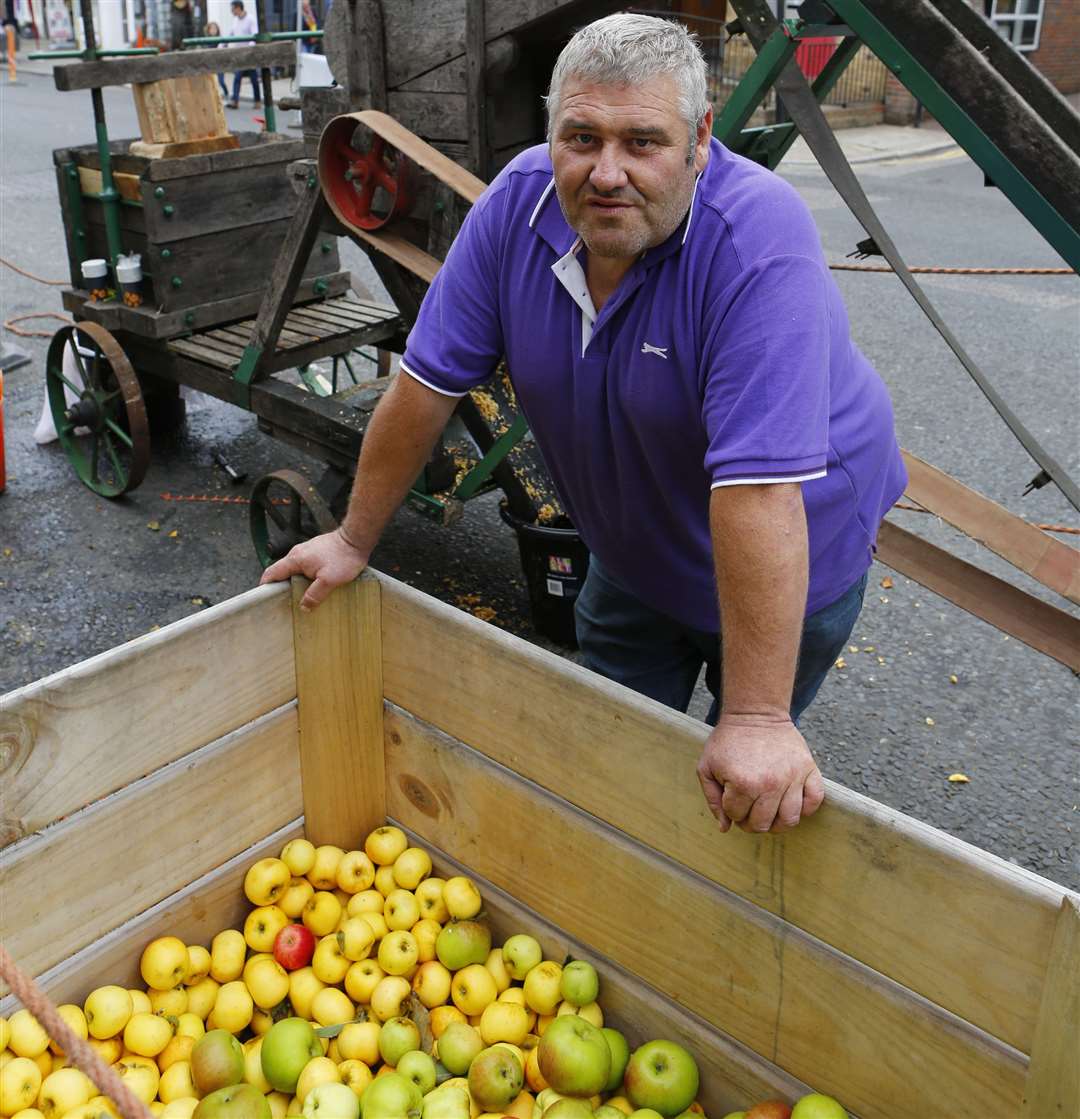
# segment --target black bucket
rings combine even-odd
[[[573,527],[551,527],[525,521],[515,516],[503,501],[500,505],[500,514],[503,520],[515,530],[529,597],[531,619],[536,630],[548,639],[572,649],[577,647],[574,620],[574,605],[588,570],[589,552]]]

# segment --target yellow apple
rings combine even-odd
[[[179,1016],[177,1022],[176,1037],[188,1037],[194,1041],[205,1034],[205,1021],[201,1016],[190,1010]]]
[[[471,964],[454,973],[451,994],[452,1001],[463,1013],[469,1016],[480,1015],[488,1004],[495,1001],[498,993],[494,979],[483,964]]]
[[[482,1012],[479,1030],[486,1045],[491,1046],[500,1042],[508,1042],[519,1047],[528,1033],[528,1014],[524,1007],[511,1002],[501,1002],[497,1000],[488,1004]]]
[[[389,976],[401,976],[411,972],[417,964],[419,950],[415,937],[407,929],[387,933],[380,941],[378,951],[378,963]]]
[[[415,890],[426,877],[431,874],[432,866],[430,855],[420,847],[409,847],[399,855],[392,865],[394,879],[400,887],[410,891]]]
[[[188,971],[184,983],[189,986],[198,982],[209,974],[211,963],[210,952],[202,945],[188,945]]]
[[[165,1047],[157,1057],[159,1071],[164,1074],[170,1066],[178,1061],[190,1061],[190,1056],[196,1040],[190,1036],[177,1034],[173,1036]]]
[[[177,1061],[172,1064],[162,1073],[158,1089],[158,1095],[162,1102],[167,1104],[179,1099],[197,1097],[198,1092],[193,1079],[190,1062],[186,1061]]]
[[[561,965],[554,961],[548,960],[538,964],[529,971],[524,980],[524,990],[526,1005],[540,1015],[553,1015],[561,1000],[560,988],[562,971]]]
[[[385,897],[395,890],[399,888],[393,874],[392,866],[380,866],[376,871],[374,882],[375,889],[379,891]]]
[[[316,976],[310,965],[289,973],[289,999],[297,1016],[306,1019],[311,1019],[311,1005],[315,996],[324,986],[323,982]]]
[[[43,1079],[39,1068],[32,1059],[25,1057],[17,1057],[0,1068],[0,1114],[10,1116],[22,1109],[31,1107],[37,1099]]]
[[[322,1026],[336,1025],[352,1021],[356,1012],[354,1005],[345,993],[338,988],[328,986],[316,994],[312,1002],[311,1011],[312,1018]]]
[[[565,1000],[557,1006],[556,1016],[573,1015],[578,1015],[598,1028],[602,1028],[604,1023],[603,1013],[598,1003],[594,1001],[579,1007]]]
[[[634,1111],[634,1107],[625,1096],[610,1097],[606,1102],[607,1105],[614,1107],[621,1111],[628,1116]]]
[[[253,909],[245,920],[243,933],[246,944],[255,952],[272,952],[276,935],[290,922],[286,914],[277,906],[272,904]]]
[[[368,1004],[377,985],[384,978],[385,973],[375,960],[370,958],[351,963],[344,980],[344,986],[347,993],[354,1002],[361,1004]]]
[[[9,1047],[16,1056],[33,1059],[48,1051],[50,1040],[46,1031],[28,1009],[22,1008],[13,1013],[9,1020]]]
[[[401,829],[391,825],[386,825],[372,831],[365,839],[364,850],[373,863],[380,866],[392,865],[399,855],[408,848],[408,840],[405,834]]]
[[[511,984],[511,978],[502,955],[501,948],[493,948],[489,953],[484,965],[494,978],[498,992],[501,993],[509,988]]]
[[[116,1063],[113,1067],[125,1085],[145,1104],[150,1104],[156,1097],[160,1080],[160,1075],[155,1064],[151,1061],[149,1065],[132,1057],[125,1057]]]
[[[342,954],[350,961],[354,962],[365,959],[369,956],[375,940],[374,932],[370,923],[359,917],[346,917],[335,935],[336,935]]]
[[[410,982],[402,976],[387,975],[379,980],[371,994],[370,1007],[373,1014],[381,1022],[385,1022],[391,1018],[400,1016],[402,1012],[402,1005],[412,992]]]
[[[353,850],[345,853],[338,864],[335,877],[337,887],[350,896],[366,890],[372,886],[375,875],[375,866],[365,852]]]
[[[176,1017],[187,1011],[189,998],[188,993],[188,988],[181,986],[170,990],[163,991],[155,989],[149,989],[146,993],[152,1013]]]
[[[73,1004],[64,1004],[57,1007],[58,1014],[68,1027],[81,1039],[85,1040],[88,1036],[88,1029],[85,1014],[80,1006]],[[62,1048],[55,1041],[50,1040],[49,1047],[52,1053],[58,1056],[64,1056]],[[5,1032],[0,1028],[0,1034]],[[1,1050],[7,1046],[0,1046]]]
[[[275,903],[281,894],[287,887],[293,875],[287,864],[279,858],[266,857],[257,861],[246,872],[243,885],[245,895],[254,906],[262,907]]]
[[[212,976],[208,976],[188,989],[188,1013],[193,1014],[203,1021],[207,1018],[215,1003],[221,982]],[[240,965],[237,969],[236,975],[241,974],[243,962],[242,956]],[[236,933],[240,938],[241,944],[244,944],[242,934]]]
[[[420,965],[412,981],[412,989],[421,1003],[429,1010],[445,1004],[449,999],[452,980],[452,974],[442,963],[435,959],[426,961]]]
[[[408,930],[419,921],[421,915],[419,903],[413,893],[405,889],[394,889],[386,896],[383,915],[389,930]]]
[[[449,914],[444,897],[445,880],[437,877],[429,877],[422,881],[417,887],[414,892],[420,911],[421,918],[429,918],[443,925],[449,918]]]
[[[385,905],[385,899],[379,891],[374,889],[368,889],[351,896],[347,904],[347,912],[350,917],[359,916],[364,912],[382,913]]]
[[[482,901],[480,893],[474,882],[466,876],[456,876],[447,880],[443,888],[443,896],[449,915],[456,919],[468,919],[476,916],[482,908]]]
[[[286,1119],[290,1102],[294,1098],[285,1093],[274,1091],[268,1093],[265,1097],[270,1107],[271,1119]]]
[[[351,1022],[344,1026],[337,1039],[341,1056],[346,1060],[358,1060],[371,1068],[380,1061],[378,1042],[381,1025],[378,1021],[369,1020],[362,1022]]]
[[[421,918],[410,930],[417,941],[418,949],[418,962],[422,964],[437,958],[436,943],[442,927],[434,918]]]
[[[503,1111],[503,1115],[518,1119],[532,1119],[533,1109],[535,1099],[531,1092],[523,1088],[519,1094]]]
[[[433,1037],[437,1040],[451,1022],[458,1022],[468,1024],[467,1016],[452,1004],[443,1004],[432,1008],[430,1012],[429,1021]]]
[[[247,951],[247,943],[242,933],[234,929],[225,929],[214,936],[211,945],[211,959],[210,976],[219,984],[237,979],[241,975]],[[189,1001],[191,996],[189,989]]]
[[[255,961],[251,967],[245,970],[244,981],[255,1005],[262,1009],[268,1010],[278,1005],[288,994],[290,986],[288,972],[271,956],[264,956]]]
[[[121,1036],[116,1036],[105,1039],[88,1038],[88,1044],[92,1050],[104,1064],[109,1065],[113,1064],[120,1059],[123,1053],[123,1045]]]
[[[348,1086],[358,1098],[362,1096],[363,1092],[374,1078],[367,1064],[358,1059],[347,1059],[338,1064],[338,1068],[342,1083]]]
[[[332,845],[321,845],[316,848],[314,864],[306,876],[317,891],[331,891],[337,887],[337,869],[340,862],[345,853],[342,848]]]
[[[299,1076],[296,1089],[296,1097],[302,1104],[310,1091],[318,1084],[340,1082],[340,1076],[337,1066],[328,1057],[313,1057],[304,1067]]]
[[[47,1050],[32,1059],[38,1067],[43,1079],[52,1073],[54,1060],[62,1060],[59,1058],[54,1058],[52,1054]]]
[[[154,1057],[161,1053],[172,1038],[174,1033],[173,1027],[169,1020],[155,1013],[134,1013],[125,1025],[123,1039],[128,1050],[141,1056]]]
[[[256,1006],[253,1010],[252,1020],[250,1026],[253,1035],[259,1037],[265,1036],[273,1024],[273,1017],[271,1011]]]
[[[97,1088],[85,1074],[76,1068],[64,1068],[52,1073],[43,1080],[37,1098],[36,1105],[46,1119],[58,1119],[77,1107],[85,1103],[97,1093]]]
[[[140,962],[140,970],[147,987],[161,990],[170,989],[183,983],[187,976],[189,964],[187,946],[183,941],[174,936],[158,937],[144,948]]]
[[[153,1012],[153,1006],[148,995],[147,991],[139,988],[132,988],[127,991],[131,995],[132,1003],[132,1013],[145,1012]]]
[[[316,945],[311,964],[316,976],[325,984],[338,984],[342,982],[352,963],[344,954],[336,932],[321,938]]]
[[[315,864],[316,854],[316,848],[311,842],[303,838],[297,838],[287,842],[280,854],[281,860],[288,866],[291,875],[298,877],[306,876]]]
[[[389,932],[389,929],[382,913],[364,911],[358,917],[365,921],[370,925],[375,940],[379,940]]]
[[[342,911],[341,904],[332,892],[318,889],[312,896],[302,911],[302,923],[317,937],[323,937],[332,933],[337,929]]]
[[[130,993],[120,986],[107,985],[93,990],[84,1002],[84,1011],[90,1036],[99,1039],[112,1038],[120,1033],[133,1012],[133,1002]]]
[[[252,997],[245,984],[239,980],[223,984],[218,992],[214,1007],[207,1019],[207,1029],[224,1029],[235,1035],[250,1025],[254,1007]]]
[[[273,1090],[262,1069],[261,1056],[261,1051],[263,1039],[260,1035],[250,1039],[242,1044],[244,1059],[244,1081],[253,1086],[265,1095]]]
[[[527,1050],[525,1066],[525,1080],[529,1087],[535,1094],[549,1088],[548,1083],[540,1071],[538,1059],[539,1055],[538,1046]]]
[[[300,917],[304,908],[316,891],[309,881],[303,877],[294,877],[278,899],[276,903],[290,919],[296,919]]]

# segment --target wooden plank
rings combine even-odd
[[[1080,905],[1075,898],[1065,897],[1059,912],[1032,1050],[1024,1101],[1024,1119],[1047,1119],[1054,1117],[1073,1119],[1080,1117]]]
[[[215,74],[223,68],[223,58],[216,48],[169,52],[156,56],[143,56],[58,66],[53,69],[55,88],[62,92],[148,82],[194,74]],[[229,48],[228,69],[239,70],[263,67],[287,67],[295,61],[295,45],[285,41],[261,45]]]
[[[485,77],[486,56],[485,13],[486,0],[466,0],[465,15],[466,91],[466,113],[471,169],[480,179],[488,179],[487,95]]]
[[[205,73],[136,84],[132,89],[143,142],[147,144],[170,143],[228,136],[229,130],[214,74]],[[232,146],[240,146],[237,140]]]
[[[660,993],[595,948],[573,938],[509,894],[413,832],[413,838],[432,853],[434,872],[443,878],[463,874],[473,878],[481,892],[486,917],[496,944],[521,931],[539,939],[546,958],[562,962],[568,955],[594,963],[601,977],[601,1002],[607,1024],[625,1033],[632,1048],[659,1036],[681,1043],[695,1056],[701,1075],[701,1090],[698,1097],[707,1115],[718,1116],[746,1106],[748,1101],[779,1097],[794,1099],[812,1089]]]
[[[31,973],[45,971],[176,890],[188,884],[299,814],[301,797],[296,705],[290,703],[156,771],[56,824],[3,850],[0,887],[5,898],[2,939],[15,959]],[[72,866],[77,859],[78,874],[42,877],[42,867]],[[151,708],[142,707],[144,733]],[[195,833],[198,842],[184,842]]]
[[[0,845],[28,835],[283,704],[296,695],[288,595],[279,587],[262,587],[236,597],[0,697],[0,784],[3,788],[3,822]]]
[[[299,604],[308,583],[298,578],[293,580],[294,632],[305,828],[309,839],[316,844],[334,843],[349,849],[359,846],[370,830],[381,825],[386,815],[382,688],[380,590],[379,582],[367,577],[336,589],[316,611],[301,611]]]
[[[221,354],[235,363],[242,357],[244,346],[235,340],[231,339],[215,339],[208,333],[201,333],[183,341]]]
[[[279,350],[265,360],[263,368],[268,373],[306,364],[324,357],[343,353],[365,346],[384,342],[399,335],[401,320],[382,322],[344,334],[334,335],[308,345]]]
[[[174,180],[207,175],[214,172],[280,164],[283,171],[291,161],[305,157],[304,141],[275,133],[243,133],[236,134],[240,144],[239,148],[205,155],[185,157],[181,160],[144,162],[146,175],[153,183],[162,183]]]
[[[466,95],[450,93],[431,94],[391,91],[388,95],[388,114],[400,123],[404,128],[421,136],[428,142],[437,141],[468,142],[468,115]]]
[[[877,556],[879,560],[972,614],[1080,673],[1080,619],[957,557],[886,519],[881,523],[877,543]]]
[[[644,843],[810,933],[1024,1051],[1029,1052],[1054,924],[1064,891],[1037,876],[828,781],[825,807],[790,835],[757,837],[735,830],[722,836],[703,802],[694,772],[707,727],[384,577],[383,585],[385,697]],[[612,773],[632,773],[633,781],[613,781]]]
[[[141,186],[139,176],[129,173],[115,172],[113,175],[114,185],[121,197],[130,201],[141,201]],[[85,195],[97,195],[101,193],[102,187],[102,175],[101,170],[79,166],[77,170],[81,192]]]
[[[308,308],[294,308],[290,313],[290,318],[320,332],[322,336],[331,336],[355,329],[362,328],[365,324],[357,320],[337,316]]]
[[[665,995],[818,1090],[837,1096],[863,1119],[893,1119],[897,1116],[940,1115],[961,1119],[1014,1115],[1020,1104],[1027,1061],[1016,1052],[770,913],[713,885],[403,711],[390,706],[385,714],[387,813],[424,837],[457,853],[475,870],[580,940],[593,945]]]
[[[295,310],[290,310],[286,319],[290,329],[307,341],[320,341],[335,333],[332,327],[314,323],[305,317],[296,314]]]
[[[130,988],[142,985],[139,968],[141,950],[150,940],[163,935],[176,935],[188,943],[208,946],[215,933],[227,927],[240,928],[251,907],[243,894],[243,880],[248,868],[260,858],[277,856],[287,841],[303,834],[302,819],[296,819],[123,924],[35,978],[55,1004],[72,1003],[82,1005],[91,990],[107,982]],[[0,1016],[9,1016],[19,1004],[12,994],[0,1001]]]
[[[350,328],[360,327],[383,321],[388,318],[397,316],[396,310],[390,310],[386,313],[378,314],[371,311],[354,311],[335,306],[320,304],[310,304],[293,308],[291,313],[328,325],[336,327],[344,326]]]
[[[218,369],[231,372],[238,363],[239,359],[212,346],[202,345],[187,339],[174,339],[168,343],[169,349],[194,361],[210,365]]]
[[[200,139],[155,143],[149,143],[142,141],[132,141],[130,148],[132,154],[152,160],[172,159],[239,148],[239,140],[234,135],[227,135]]]
[[[384,232],[376,234],[358,228],[350,231],[350,237],[366,250],[373,248],[427,283],[431,284],[442,263],[417,246],[396,234]]]
[[[1012,513],[1007,509],[911,454],[903,451],[910,481],[905,492],[915,501],[1046,586],[1074,602],[1080,604],[1080,552]]]

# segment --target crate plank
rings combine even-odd
[[[386,714],[387,812],[421,835],[455,852],[475,870],[579,939],[597,947],[646,982],[798,1078],[838,1096],[864,1119],[891,1119],[899,1115],[947,1115],[952,1119],[1006,1119],[1019,1109],[1027,1061],[1017,1053],[778,918],[713,885],[403,711],[390,706]],[[890,1049],[901,1045],[902,1056],[889,1060]]]
[[[547,959],[563,962],[568,955],[594,963],[601,977],[600,1000],[606,1023],[624,1032],[632,1048],[660,1036],[677,1041],[695,1055],[702,1076],[699,1097],[706,1114],[716,1117],[746,1106],[748,1101],[780,1096],[792,1100],[812,1089],[765,1059],[721,1033],[703,1019],[669,999],[593,947],[575,939],[506,892],[415,833],[411,837],[432,853],[434,873],[444,877],[457,874],[470,876],[481,890],[486,918],[497,944],[522,931],[539,939]],[[391,822],[401,825],[393,816]]]
[[[222,352],[214,347],[201,345],[190,340],[181,338],[167,342],[168,348],[195,361],[210,365],[222,370],[231,371],[238,362],[238,358]]]
[[[380,586],[376,580],[367,577],[338,589],[315,611],[300,610],[299,603],[308,583],[296,577],[292,585],[294,609],[294,634],[305,827],[309,839],[316,844],[331,843],[347,848],[358,847],[369,832],[382,824],[385,817],[385,773],[383,748]]]
[[[1025,1052],[1029,1053],[1054,926],[1064,892],[1043,879],[830,782],[825,807],[790,835],[757,837],[739,831],[720,834],[701,797],[694,770],[708,727],[497,630],[391,580],[384,580],[384,684],[387,698],[677,861],[774,913]],[[613,781],[615,772],[634,773],[634,782]]]
[[[283,704],[296,695],[289,597],[282,587],[255,589],[215,608],[211,614],[201,612],[7,694],[0,699],[0,782],[4,791],[0,846],[28,835]]]
[[[188,943],[209,946],[214,934],[227,927],[240,928],[251,908],[243,893],[243,880],[247,870],[259,858],[277,856],[288,841],[303,834],[302,819],[294,820],[158,903],[109,932],[85,948],[35,978],[55,1004],[72,1003],[82,1005],[91,990],[107,982],[130,988],[143,986],[138,965],[143,947],[151,940],[162,935],[176,935]],[[19,1004],[11,994],[0,1000],[0,1016],[8,1016]]]
[[[22,967],[34,974],[49,969],[123,922],[183,887],[300,814],[301,798],[296,702],[292,702],[166,766],[41,832],[6,848],[0,861],[0,893],[19,902],[4,908],[3,942]],[[79,871],[68,878],[54,877],[42,868],[77,865]]]

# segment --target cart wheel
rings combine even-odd
[[[294,545],[337,528],[337,522],[326,503],[309,480],[293,470],[284,469],[265,475],[256,482],[251,495],[249,510],[251,536],[260,564],[264,568],[286,555]]]
[[[89,321],[59,329],[50,343],[46,365],[47,392],[53,420],[60,442],[81,481],[96,494],[113,499],[139,486],[148,466],[150,450],[149,427],[139,382],[133,368],[113,336],[102,327]],[[64,370],[64,356],[69,347],[82,384],[75,383]],[[65,388],[79,398],[69,407]]]
[[[319,142],[319,175],[324,194],[335,215],[347,226],[370,231],[379,229],[395,218],[408,212],[412,203],[409,164],[405,156],[350,116],[341,116],[327,125]],[[372,139],[365,149],[355,147],[357,131],[370,133]]]

